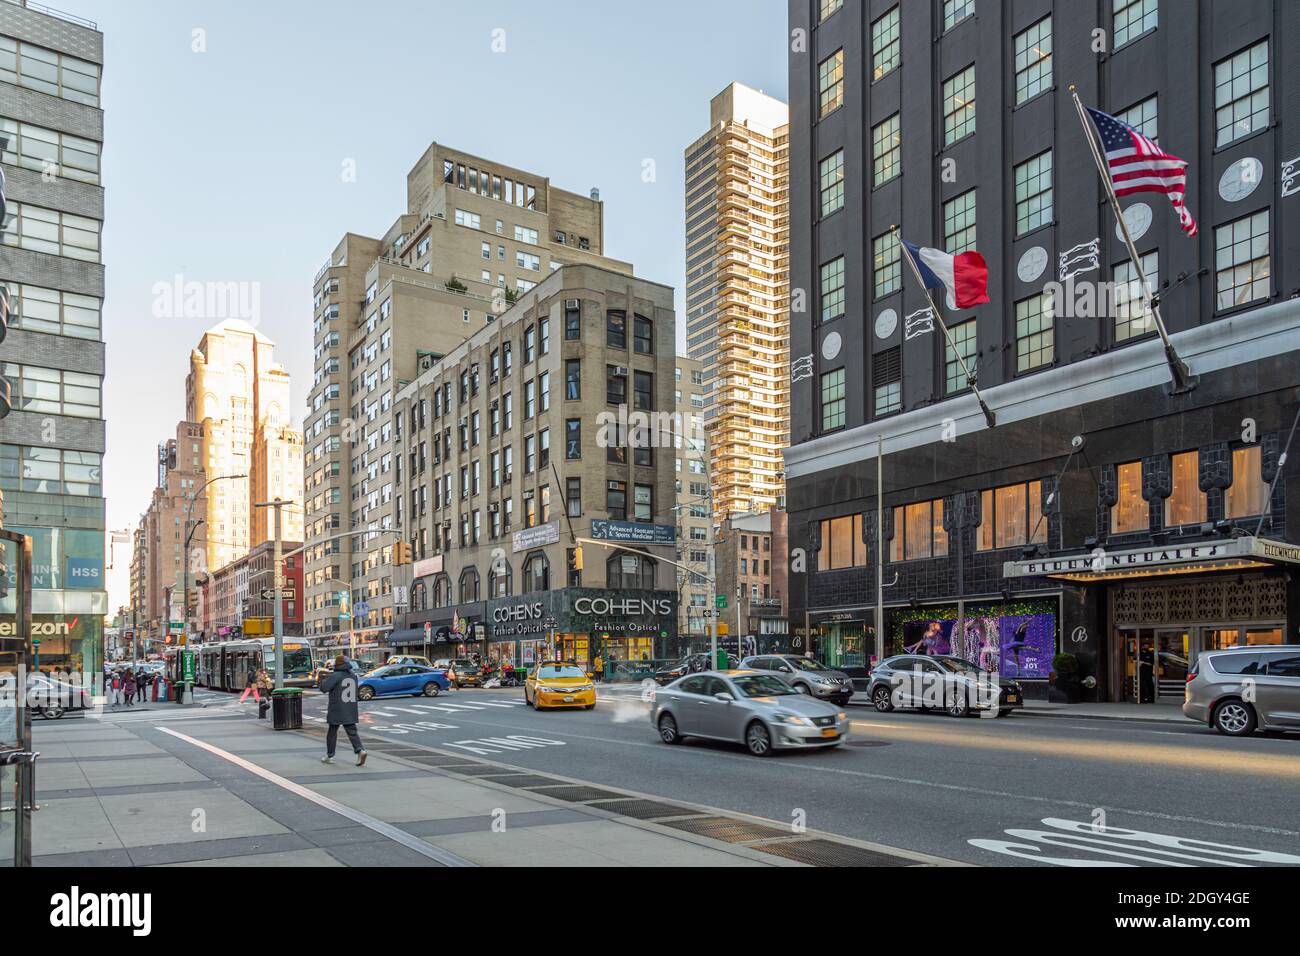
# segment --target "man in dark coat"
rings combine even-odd
[[[357,766],[364,766],[367,756],[357,730],[358,714],[358,680],[352,669],[350,661],[340,654],[335,661],[333,672],[320,685],[321,692],[329,697],[327,716],[328,728],[326,741],[327,755],[322,759],[322,763],[333,763],[339,727],[343,727],[357,757]]]

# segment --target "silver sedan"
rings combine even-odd
[[[847,714],[835,705],[809,697],[773,674],[749,670],[708,671],[686,676],[657,691],[650,718],[663,743],[676,744],[687,736],[743,743],[752,755],[766,756],[776,749],[810,749],[839,746],[843,741],[849,726]]]

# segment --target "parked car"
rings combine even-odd
[[[750,656],[741,662],[740,668],[772,672],[777,674],[788,682],[797,690],[801,688],[811,697],[827,700],[841,706],[847,703],[854,692],[853,682],[848,675],[808,656],[791,654],[782,654]]]
[[[32,673],[27,676],[27,695],[28,707],[47,719],[59,719],[68,712],[86,710],[92,706],[93,700],[88,689],[55,679],[42,673]],[[0,707],[4,706],[3,701],[14,697],[16,681],[12,673],[0,674]]]
[[[418,696],[435,697],[450,686],[445,672],[429,667],[406,664],[382,666],[360,677],[357,694],[360,700],[370,700],[377,697],[398,696]]]
[[[1185,716],[1204,723],[1228,736],[1248,736],[1258,729],[1269,731],[1300,731],[1300,647],[1293,645],[1254,645],[1202,653],[1189,669],[1182,710]]]
[[[996,711],[996,716],[1005,717],[1013,710],[1024,706],[1023,688],[1018,681],[1000,679],[961,658],[949,656],[899,655],[885,660],[872,670],[868,694],[877,711],[890,712],[897,708],[914,709],[941,709],[954,717],[964,717],[981,710]]]
[[[765,756],[777,749],[814,749],[841,745],[849,728],[848,716],[841,708],[797,690],[775,673],[742,669],[692,674],[679,679],[657,693],[651,708],[650,720],[664,743],[675,744],[687,736],[742,743],[754,756]]]
[[[596,704],[596,688],[589,674],[572,662],[549,661],[539,663],[530,668],[524,683],[524,699],[533,709],[574,708],[593,709]]]
[[[465,686],[481,686],[484,680],[480,665],[475,665],[470,659],[440,659],[434,662],[434,668],[444,670],[454,689]]]
[[[710,669],[710,655],[705,653],[687,655],[678,661],[659,668],[652,677],[661,687],[687,674],[701,672]]]

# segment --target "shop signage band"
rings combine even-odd
[[[595,539],[647,545],[673,545],[676,540],[676,528],[671,525],[652,524],[619,520],[598,519],[590,521],[590,536]]]
[[[1242,537],[1177,545],[1108,551],[1100,547],[1092,552],[1049,558],[1005,562],[1003,572],[1004,577],[1057,577],[1083,580],[1104,578],[1148,571],[1195,571],[1264,566],[1269,563],[1300,563],[1300,546],[1255,537]]]

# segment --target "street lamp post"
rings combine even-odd
[[[268,507],[274,509],[274,540],[273,563],[273,621],[275,656],[275,690],[281,690],[284,684],[283,637],[283,608],[281,597],[283,583],[282,554],[282,513],[284,506],[294,504],[277,497],[273,501],[256,503],[253,507]]]
[[[182,618],[184,623],[181,640],[182,654],[188,649],[190,618],[188,601],[190,568],[190,542],[194,532],[199,525],[206,522],[206,517],[191,527],[191,513],[193,504],[209,486],[220,480],[248,478],[247,474],[217,476],[209,480],[187,501],[185,513],[185,526],[187,530],[185,541],[183,560],[184,560]],[[191,705],[193,701],[193,684],[187,682],[185,692],[189,695]],[[181,674],[183,674],[183,655],[180,659]]]

